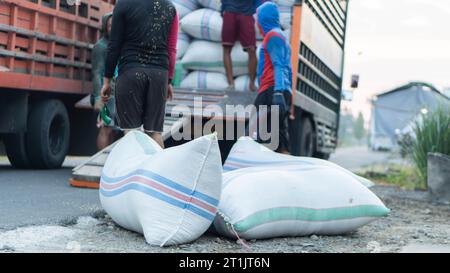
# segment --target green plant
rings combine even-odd
[[[382,164],[380,165],[374,165],[362,170],[357,174],[379,184],[387,184],[397,186],[403,189],[410,190],[422,190],[426,189],[425,185],[422,181],[422,179],[418,177],[414,169],[408,165],[390,164],[386,165]]]
[[[420,177],[424,182],[427,181],[427,157],[428,153],[441,153],[446,155],[450,155],[450,113],[448,108],[439,107],[436,111],[423,115],[421,120],[416,121],[414,131],[416,136],[414,141],[412,143],[412,158]]]

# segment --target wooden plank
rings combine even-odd
[[[14,58],[15,57],[49,64],[54,64],[75,67],[80,68],[91,69],[91,65],[86,63],[73,61],[67,59],[59,58],[48,56],[42,56],[34,54],[30,54],[22,52],[17,52],[8,50],[0,49],[0,56],[5,56]],[[54,42],[51,43],[49,52],[53,49],[54,52]]]
[[[104,149],[98,152],[91,157],[86,161],[73,169],[72,171],[74,172],[78,171],[81,167],[87,163],[92,159],[100,156],[104,153],[107,152],[109,153],[116,144],[118,142],[115,142],[113,143]]]
[[[14,32],[21,35],[26,36],[30,38],[37,38],[41,40],[48,41],[53,41],[61,44],[68,45],[72,45],[78,47],[91,49],[93,48],[93,44],[78,41],[56,36],[57,35],[45,34],[40,32],[36,32],[29,30],[13,26],[2,24],[0,24],[0,31],[10,32]]]
[[[100,177],[102,172],[103,167],[100,166],[96,166],[84,165],[76,171],[72,173],[72,179],[79,181],[89,181],[91,182],[100,181]]]
[[[80,186],[81,188],[84,182],[98,182],[100,178],[104,164],[105,163],[110,152],[117,142],[115,142],[103,150],[98,152],[86,161],[73,169],[72,172],[72,176],[71,185],[76,187]],[[164,125],[164,131],[162,135],[164,140],[166,140],[171,136],[171,132],[175,130],[179,131],[188,120],[189,119],[183,118],[179,119],[169,118]]]

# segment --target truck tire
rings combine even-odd
[[[11,134],[5,135],[3,139],[5,146],[6,154],[12,166],[15,168],[25,169],[30,167],[26,145],[26,133],[19,133],[17,134]]]
[[[70,123],[67,110],[63,103],[58,100],[52,99],[40,101],[33,105],[31,109],[28,121],[27,144],[29,161],[33,168],[49,169],[60,168],[68,151],[70,139]]]
[[[300,133],[300,156],[312,157],[314,155],[315,149],[315,142],[314,129],[310,118],[306,117],[301,118]]]
[[[330,158],[330,154],[328,153],[316,152],[314,155],[314,157],[321,159],[328,160]]]

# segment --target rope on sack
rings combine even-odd
[[[228,221],[226,219],[225,215],[223,213],[217,212],[220,216],[224,219],[225,223],[234,234],[237,238],[239,243],[245,248],[248,250],[251,250],[251,247],[247,244],[245,242],[239,235],[234,228],[234,226]]]
[[[244,247],[248,250],[251,250],[251,247],[247,244],[246,244],[244,240],[242,240],[234,228],[232,224],[230,224],[232,230],[235,235],[238,239],[238,242]]]

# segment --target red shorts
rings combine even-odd
[[[240,42],[244,49],[249,48],[256,48],[256,44],[255,21],[253,15],[246,15],[228,12],[224,12],[223,17],[222,40],[223,45],[233,46],[237,40]]]

